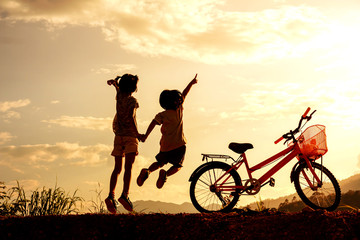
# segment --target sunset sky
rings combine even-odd
[[[115,89],[106,84],[106,80],[125,73],[137,74],[139,78],[138,91],[134,94],[140,105],[137,114],[139,132],[144,133],[155,114],[163,110],[157,101],[163,89],[184,89],[191,79],[198,73],[198,84],[193,86],[184,104],[184,130],[187,141],[187,152],[183,169],[167,181],[163,189],[158,190],[155,185],[158,173],[152,175],[141,188],[136,185],[136,178],[142,168],[151,164],[159,150],[160,128],[156,127],[146,142],[140,144],[138,156],[134,165],[130,194],[130,200],[150,200],[179,203],[190,202],[188,180],[193,170],[201,164],[201,153],[220,153],[238,157],[228,147],[229,142],[251,142],[255,148],[246,152],[251,166],[283,149],[283,144],[274,145],[274,140],[297,125],[300,115],[309,107],[318,110],[309,124],[322,124],[326,126],[329,151],[324,158],[324,164],[340,181],[360,172],[360,145],[358,136],[360,132],[360,69],[359,65],[360,47],[360,0],[331,1],[267,0],[128,0],[1,0],[0,5],[0,179],[8,186],[16,185],[16,179],[28,190],[57,185],[68,191],[79,190],[79,194],[87,200],[95,197],[94,191],[100,183],[104,199],[108,193],[110,175],[115,161],[110,155],[114,136],[111,123],[115,112]],[[295,159],[275,175],[276,188],[264,187],[260,192],[261,199],[274,198],[296,192],[289,178]],[[239,205],[244,205],[257,199],[250,197],[240,197]],[[122,188],[122,174],[115,193],[119,198]]]

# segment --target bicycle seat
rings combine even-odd
[[[249,143],[235,143],[233,142],[229,144],[229,149],[230,149],[235,152],[239,154],[241,154],[245,152],[246,150],[254,148],[253,147],[253,145]]]

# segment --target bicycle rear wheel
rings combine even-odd
[[[235,206],[238,201],[239,197],[239,189],[227,190],[222,191],[218,191],[214,188],[214,184],[219,178],[225,174],[221,181],[226,180],[223,186],[241,186],[241,180],[239,175],[234,169],[226,174],[226,172],[232,167],[226,163],[220,162],[213,162],[202,169],[195,175],[193,180],[190,186],[190,197],[193,204],[196,209],[201,212],[228,212]]]
[[[340,202],[341,195],[341,191],[339,185],[337,181],[331,172],[326,168],[318,163],[312,162],[312,166],[316,174],[320,179],[322,183],[319,187],[318,184],[307,165],[305,164],[300,165],[294,172],[294,182],[295,188],[298,194],[305,204],[309,206],[314,209],[322,209],[326,210],[331,211],[335,210],[338,206]],[[306,179],[306,176],[313,185],[317,186],[316,190],[311,189]]]

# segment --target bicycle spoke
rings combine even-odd
[[[210,187],[212,185],[207,183],[201,179],[198,180],[201,182],[206,186]]]
[[[339,203],[340,197],[340,191],[337,184],[336,180],[326,168],[316,163],[312,163],[316,175],[322,180],[321,183],[318,183],[313,175],[310,170],[306,167],[298,170],[298,176],[296,182],[296,187],[297,191],[304,202],[314,208],[327,209],[334,210]],[[314,188],[312,189],[309,184],[308,179]]]
[[[190,189],[190,193],[191,199],[194,205],[199,211],[212,212],[225,211],[226,209],[230,209],[235,206],[239,198],[240,195],[232,196],[232,192],[237,191],[233,187],[241,185],[241,181],[240,178],[235,170],[225,173],[232,167],[224,163],[217,162],[208,166],[201,171],[195,178],[191,185]],[[224,186],[227,189],[223,189]]]

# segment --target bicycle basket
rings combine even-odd
[[[325,154],[328,150],[326,141],[325,126],[321,125],[314,125],[309,127],[302,133],[298,139],[299,139],[299,145],[302,152],[306,157],[310,159],[315,160],[319,158]]]

